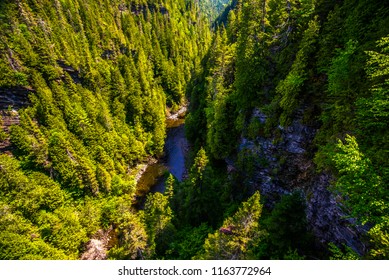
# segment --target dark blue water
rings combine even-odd
[[[167,136],[165,143],[165,156],[162,162],[167,171],[171,173],[177,180],[182,181],[186,169],[185,162],[185,156],[189,148],[188,142],[185,136],[185,131],[184,124],[180,124],[179,126],[173,127],[168,129]],[[152,192],[164,192],[165,188],[165,177],[161,176],[158,181],[151,189]]]

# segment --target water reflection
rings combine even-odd
[[[169,172],[181,182],[186,170],[185,161],[185,157],[188,151],[189,147],[188,142],[185,136],[185,130],[184,123],[180,125],[169,129],[167,134],[167,138],[165,144],[165,156],[163,160],[164,165],[168,172]],[[165,188],[165,177],[161,180],[151,188],[151,192],[164,192]]]
[[[185,162],[185,157],[189,149],[189,145],[185,135],[184,119],[169,119],[166,121],[167,127],[167,136],[165,141],[164,156],[156,163],[149,165],[137,183],[137,197],[143,201],[148,192],[164,192],[165,188],[165,181],[167,173],[171,173],[181,182],[186,171]]]

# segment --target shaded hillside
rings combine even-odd
[[[216,192],[221,204],[231,205],[231,201],[241,201],[259,189],[269,213],[261,218],[264,230],[270,234],[257,243],[256,258],[287,258],[295,251],[293,258],[327,258],[333,253],[338,258],[354,258],[388,258],[388,239],[389,168],[387,159],[389,143],[385,128],[389,122],[387,61],[388,57],[389,9],[379,1],[288,1],[240,0],[234,2],[218,20],[227,24],[214,38],[203,75],[192,89],[190,114],[187,118],[188,137],[200,151],[203,147],[209,160],[208,168],[217,169],[219,173],[205,174],[202,180],[222,182],[223,186],[215,190],[210,186],[208,192]],[[304,208],[299,217],[290,213],[292,205]],[[295,197],[296,192],[301,196],[301,201]]]

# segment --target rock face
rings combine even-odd
[[[86,245],[86,249],[84,253],[82,254],[81,259],[82,260],[105,260],[107,257],[107,252],[112,246],[113,241],[112,238],[114,232],[111,226],[109,229],[105,230],[100,229]]]
[[[0,110],[0,116],[1,120],[0,125],[0,132],[1,134],[6,133],[6,135],[4,139],[0,134],[0,153],[9,153],[11,150],[11,145],[10,140],[8,134],[10,130],[11,125],[18,125],[20,122],[19,115],[17,111],[15,110],[8,111],[2,110]]]
[[[312,158],[312,154],[309,150],[316,133],[316,128],[306,125],[301,122],[302,117],[294,120],[288,128],[278,127],[278,137],[257,136],[253,141],[242,137],[239,149],[254,156],[255,160],[254,172],[250,183],[253,187],[253,191],[258,189],[267,200],[266,205],[271,208],[279,199],[281,195],[290,193],[294,190],[302,190],[305,195],[307,208],[306,213],[307,219],[310,229],[314,234],[320,246],[326,247],[330,241],[338,245],[345,244],[360,254],[365,253],[365,247],[361,239],[366,230],[360,226],[356,226],[354,220],[346,218],[345,214],[333,193],[328,190],[332,180],[331,176],[325,173],[317,174]],[[267,116],[257,109],[253,113],[253,117],[264,125]]]
[[[62,60],[57,60],[57,62],[58,66],[62,68],[63,71],[68,73],[72,79],[74,83],[79,84],[82,82],[80,76],[80,72],[72,67],[70,65],[66,64],[66,62]],[[64,76],[64,75],[62,75],[61,77],[63,80]],[[103,56],[104,52],[102,55],[103,59],[104,57]]]
[[[0,126],[0,132],[9,133],[10,127],[13,125],[18,125],[20,122],[19,114],[17,110],[26,107],[30,104],[28,97],[29,92],[30,93],[34,91],[28,88],[22,87],[14,87],[12,88],[0,88],[0,115],[1,119]],[[11,146],[8,136],[4,139],[0,139],[0,153],[5,153],[11,151]]]
[[[361,240],[361,236],[369,229],[356,225],[355,220],[346,217],[335,197],[327,188],[329,186],[331,178],[326,174],[319,174],[311,179],[313,186],[306,191],[311,194],[307,202],[307,218],[313,232],[320,243],[325,244],[329,242],[333,242],[338,245],[345,244],[361,255],[366,252],[366,248],[364,244]]]
[[[165,7],[161,5],[158,6],[154,4],[142,5],[137,5],[134,3],[133,2],[130,6],[130,9],[132,13],[138,16],[142,14],[146,14],[146,10],[148,9],[151,13],[155,13],[158,12],[162,14],[163,15],[168,15],[169,13],[166,7]],[[127,8],[126,7],[122,5],[120,8],[119,6],[119,10],[123,11]]]
[[[30,103],[28,98],[28,94],[32,92],[33,92],[33,90],[25,87],[14,87],[12,88],[0,88],[0,110],[17,109],[23,108],[29,105]]]
[[[100,240],[96,239],[92,239],[88,242],[87,247],[87,251],[82,255],[81,259],[84,260],[102,260],[106,259],[106,249],[103,242]]]

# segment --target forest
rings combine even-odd
[[[327,259],[336,260],[389,259],[389,133],[389,6],[377,0],[53,0],[5,0],[0,2],[0,259],[5,260],[60,260],[219,259],[275,259],[294,260]],[[160,174],[164,181],[164,192],[141,189],[139,181],[146,167],[165,158],[170,128],[167,120],[185,110],[185,135],[190,145],[184,156],[186,170],[182,179],[167,170]]]

